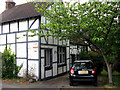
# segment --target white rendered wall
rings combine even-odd
[[[0,35],[0,44],[6,44],[6,35]]]
[[[28,41],[38,41],[39,36],[38,38],[38,36],[33,36],[35,37],[28,37]],[[28,31],[28,35],[33,35],[33,33],[29,32]]]
[[[7,43],[15,43],[15,34],[8,34],[7,37]]]
[[[3,27],[3,33],[9,33],[9,24],[4,24]]]
[[[18,30],[18,23],[16,22],[12,22],[14,23],[10,23],[10,32],[17,32]]]
[[[49,36],[48,42],[49,44],[53,44],[53,40],[52,36]]]
[[[37,19],[30,29],[38,29],[39,25],[39,20]],[[30,27],[32,23],[33,23],[35,19],[30,19],[29,22],[29,27]]]
[[[23,77],[25,75],[27,68],[27,60],[25,59],[17,59],[16,62],[17,62],[17,66],[21,66],[19,65],[23,64],[23,66],[18,74],[18,76]]]
[[[48,77],[52,76],[52,71],[50,70],[48,70],[44,73],[46,73],[46,77]]]
[[[28,26],[27,21],[20,21],[19,24],[19,31],[23,31],[28,29]]]
[[[67,71],[69,71],[69,67],[70,63],[69,62],[69,58],[67,61]]]
[[[57,62],[57,47],[54,47],[53,50],[54,55],[53,56],[53,62]]]
[[[3,53],[6,46],[4,45],[5,46],[0,46],[0,52],[2,52]]]
[[[58,70],[58,74],[61,74],[62,72],[62,67],[59,67]]]
[[[78,53],[77,48],[77,46],[70,46],[70,54],[77,54]]]
[[[53,65],[53,76],[57,75],[57,63],[56,63],[54,64]]]
[[[66,66],[64,66],[63,69],[64,71],[62,72],[66,72]]]
[[[44,65],[44,59],[41,59],[41,79],[44,79],[44,71],[45,73],[44,67],[45,63]]]
[[[35,43],[28,43],[28,59],[38,59],[39,58],[38,53],[38,42],[33,42]]]
[[[41,23],[45,24],[45,17],[42,16],[41,19]]]
[[[67,57],[68,59],[70,54],[69,51],[69,47],[66,48],[67,52],[66,55],[67,53]]]
[[[26,42],[26,36],[22,36],[27,34],[25,33],[27,32],[23,32],[21,33],[17,33],[17,38],[20,38],[16,40],[18,41],[16,42]]]
[[[26,57],[27,55],[26,54],[27,50],[26,52],[26,43],[17,43],[17,57],[27,58]]]
[[[30,75],[35,75],[38,79],[39,75],[38,72],[39,74],[39,69],[38,65],[39,67],[39,62],[37,61],[28,61],[28,70]]]

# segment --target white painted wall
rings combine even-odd
[[[52,36],[49,36],[48,44],[49,42],[49,44],[53,44],[53,40]]]
[[[69,62],[69,58],[67,61],[67,71],[69,71],[69,67],[70,63]]]
[[[33,36],[35,37],[28,37],[28,41],[38,41],[39,36],[38,38],[38,36]],[[33,33],[29,32],[28,31],[28,35],[33,35]]]
[[[27,60],[25,59],[16,59],[17,65],[17,66],[21,66],[19,65],[23,64],[23,66],[18,74],[19,77],[23,77],[25,75],[27,68]]]
[[[2,52],[3,53],[6,46],[0,46],[0,52]]]
[[[17,57],[21,57],[26,58],[27,54],[26,53],[26,43],[17,43]]]
[[[0,35],[0,44],[6,44],[6,35]]]
[[[62,72],[66,72],[66,66],[62,67],[65,69],[63,69],[64,71]]]
[[[41,73],[41,79],[45,78],[44,77],[44,70],[45,72],[44,67],[45,63],[44,65],[44,59],[41,59],[41,71],[40,69]]]
[[[38,53],[39,55],[38,48],[38,42],[34,42],[32,43],[28,43],[28,58],[31,59],[38,59],[39,58]]]
[[[46,73],[46,77],[48,77],[52,76],[52,71],[50,70],[48,70],[44,73]]]
[[[9,33],[9,24],[4,24],[3,27],[3,33]]]
[[[62,67],[59,67],[58,70],[58,74],[61,74],[62,72]]]
[[[21,32],[23,33],[17,33],[17,38],[20,38],[16,40],[18,41],[16,42],[26,42],[26,36],[23,36],[25,34],[26,35],[26,32]]]
[[[66,54],[67,52],[67,58],[71,58],[68,56],[70,55],[69,51],[69,47],[66,48],[67,50]]]
[[[39,20],[37,19],[30,29],[38,29],[39,24]],[[29,22],[29,27],[30,27],[32,23],[33,23],[35,19],[30,19]]]
[[[24,21],[20,21],[19,24],[19,31],[23,31],[28,29],[28,25],[26,20]]]
[[[16,22],[12,22],[14,23],[10,23],[10,31],[13,32],[17,32],[18,30],[18,23]]]
[[[41,19],[41,23],[45,24],[45,17],[42,16]]]
[[[70,54],[78,54],[77,47],[78,46],[70,46]]]
[[[39,62],[37,61],[28,61],[28,70],[30,75],[35,75],[38,79],[39,75],[39,69],[38,65],[39,67]]]
[[[57,75],[57,63],[56,63],[54,64],[53,65],[53,76]]]
[[[54,53],[53,58],[53,62],[56,62],[57,60],[57,47],[54,47],[53,50],[53,55]]]
[[[7,43],[15,43],[15,34],[8,34],[7,37]]]

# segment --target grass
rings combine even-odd
[[[115,71],[111,74],[113,74],[113,84],[115,87],[119,87],[120,89],[120,72]],[[103,69],[102,73],[101,71],[101,76],[104,77],[104,82],[103,80],[102,86],[109,85],[108,81],[109,83],[108,76],[108,72],[107,71]]]

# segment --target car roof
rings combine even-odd
[[[90,60],[75,60],[74,63],[76,63],[79,62],[77,63],[82,62],[93,62]]]

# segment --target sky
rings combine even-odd
[[[8,0],[0,0],[0,15],[5,9],[6,3],[4,3]],[[13,0],[16,4],[17,5],[23,4],[29,2],[27,1],[32,1],[30,0]],[[82,4],[84,2],[87,1],[89,0],[79,0]],[[65,1],[71,1],[72,2],[71,0],[62,0]],[[78,0],[73,0],[73,1],[77,1]]]

